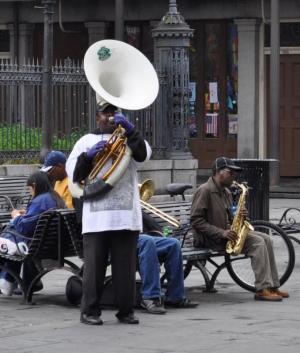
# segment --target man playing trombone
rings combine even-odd
[[[160,261],[162,261],[166,270],[167,286],[164,303],[166,307],[181,308],[194,308],[199,304],[189,301],[185,296],[182,256],[180,243],[177,239],[170,237],[164,237],[160,227],[154,219],[148,214],[143,211],[143,233],[139,235],[138,244],[138,250],[139,270],[141,278],[141,290],[142,300],[141,305],[149,314],[165,314],[167,310],[163,307],[162,298],[162,294],[160,282]]]

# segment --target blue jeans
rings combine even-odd
[[[177,239],[173,238],[157,237],[144,234],[140,234],[138,240],[137,248],[138,252],[139,265],[141,280],[142,282],[141,291],[143,299],[161,298],[160,273],[160,268],[159,257],[163,258],[164,265],[166,272],[167,284],[166,301],[178,301],[185,298],[184,285],[184,280],[182,258],[180,243]]]

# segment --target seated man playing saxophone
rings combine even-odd
[[[117,126],[121,125],[127,138],[127,144],[132,152],[129,164],[124,173],[113,188],[105,194],[83,200],[82,223],[84,258],[83,291],[80,321],[85,324],[94,325],[102,325],[100,302],[104,287],[104,282],[109,254],[111,255],[112,275],[118,308],[117,318],[121,323],[132,324],[138,324],[139,320],[135,317],[133,309],[135,294],[136,248],[138,236],[142,229],[142,215],[138,189],[137,170],[139,163],[149,160],[151,153],[151,148],[134,126],[122,114],[117,112],[117,107],[105,102],[97,107],[96,121],[98,129],[82,137],[75,145],[66,163],[66,168],[69,179],[76,183],[84,181],[93,169],[93,162],[96,155],[105,149],[107,142]],[[111,165],[110,159],[104,166],[106,172]],[[97,180],[101,180],[102,170],[97,176]]]
[[[237,233],[230,227],[235,217],[232,213],[232,195],[228,188],[233,184],[235,173],[243,170],[239,167],[230,159],[225,157],[220,157],[215,160],[212,170],[213,174],[206,183],[202,184],[197,190],[193,198],[191,210],[191,224],[194,231],[195,241],[195,246],[200,246],[210,248],[218,251],[225,250],[228,241],[236,241],[238,237]],[[284,298],[290,297],[288,292],[279,290],[280,284],[271,240],[269,236],[263,233],[250,230],[241,251],[251,258],[251,265],[254,273],[256,292],[254,296],[255,300],[274,301],[280,301]],[[244,219],[248,213],[244,207],[238,211]]]

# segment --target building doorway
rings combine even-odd
[[[300,176],[300,92],[300,48],[299,50],[299,54],[285,54],[280,56],[280,129],[280,176],[291,177]],[[268,127],[268,148],[270,148],[271,135],[272,131]],[[270,128],[271,125],[271,117],[268,110],[267,123]],[[267,72],[269,77],[269,58],[268,56],[267,65]],[[268,95],[268,108],[269,106],[269,93]]]
[[[236,157],[237,149],[237,128],[238,110],[237,103],[238,63],[238,51],[237,28],[232,21],[197,21],[189,23],[191,28],[195,29],[194,36],[191,42],[190,55],[190,115],[188,123],[190,136],[189,143],[192,154],[198,161],[199,168],[210,168],[216,157],[224,155],[231,157]]]

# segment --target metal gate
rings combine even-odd
[[[3,59],[0,63],[0,163],[10,160],[27,160],[38,159],[41,146],[42,118],[42,66],[37,62],[32,62],[25,65],[19,65]],[[86,79],[82,65],[67,58],[63,63],[56,64],[52,68],[53,114],[52,124],[53,138],[53,148],[67,152],[71,150],[78,138],[95,127],[95,94],[90,87]],[[161,92],[156,102],[146,109],[136,112],[126,112],[129,118],[136,124],[143,135],[151,144],[153,151],[153,158],[164,158],[167,147],[166,129],[166,121],[158,121],[158,116],[166,116],[166,114],[157,114],[158,110],[167,110],[167,100],[166,84],[163,75],[159,75]]]

